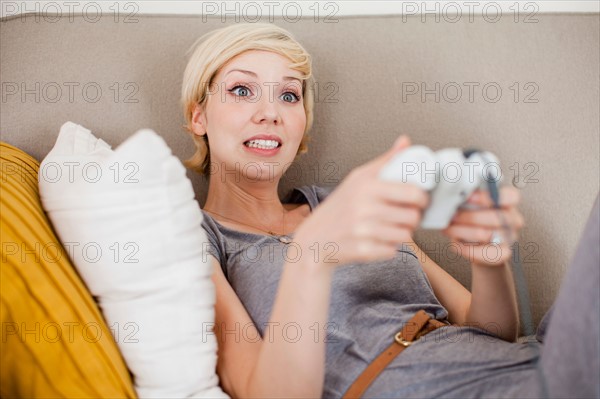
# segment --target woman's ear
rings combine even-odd
[[[203,107],[197,103],[192,112],[192,117],[191,122],[192,132],[198,136],[202,136],[206,135],[206,120]]]

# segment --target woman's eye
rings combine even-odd
[[[292,92],[287,92],[282,95],[282,99],[286,102],[289,102],[294,103],[299,101],[300,100],[299,96]]]
[[[246,97],[250,95],[250,91],[249,88],[246,87],[241,85],[238,85],[229,90],[229,92],[235,93],[234,94],[242,97]]]

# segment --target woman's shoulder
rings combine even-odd
[[[208,246],[206,249],[210,255],[214,256],[222,266],[226,261],[226,240],[214,219],[206,212],[202,209],[203,217],[201,225],[206,233],[206,236],[208,240]]]
[[[217,237],[221,236],[221,234],[219,230],[219,228],[215,221],[207,212],[202,209],[203,218],[202,223],[202,227],[211,235]]]

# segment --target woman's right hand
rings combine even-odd
[[[390,161],[393,156],[410,146],[410,139],[406,136],[401,136],[387,152],[350,172],[342,182],[315,210],[296,230],[294,242],[300,246],[305,256],[314,256],[314,261],[336,266],[348,263],[373,261],[393,258],[400,244],[411,242],[414,229],[419,225],[423,209],[427,206],[429,199],[425,191],[413,185],[379,180],[380,170]]]

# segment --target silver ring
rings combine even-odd
[[[497,231],[493,231],[490,241],[490,243],[491,243],[495,245],[500,245],[503,241],[501,236],[499,232]]]

